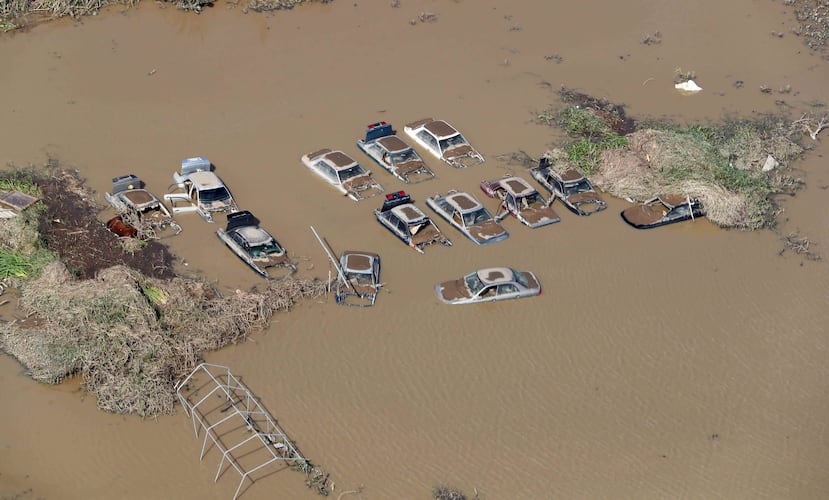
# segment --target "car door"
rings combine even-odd
[[[519,289],[515,284],[511,283],[506,283],[498,285],[497,294],[497,300],[501,300],[512,299],[519,297]]]

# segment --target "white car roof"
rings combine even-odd
[[[502,187],[509,193],[516,197],[520,197],[529,195],[537,191],[527,181],[520,177],[508,177],[499,181]]]
[[[224,185],[215,173],[206,171],[197,171],[199,172],[194,172],[189,175],[189,179],[193,182],[199,190],[206,189],[211,189],[224,186]]]
[[[377,142],[389,151],[393,153],[406,150],[412,148],[401,139],[395,135],[390,136],[385,136],[378,139]]]
[[[446,200],[452,207],[461,212],[466,212],[479,209],[483,205],[466,192],[459,192],[446,196]]]
[[[439,139],[443,139],[459,134],[457,130],[446,122],[442,120],[435,120],[424,124],[424,128],[434,135]]]
[[[391,212],[400,219],[407,223],[412,223],[427,217],[418,207],[410,203],[397,206],[391,209]]]
[[[353,158],[341,151],[333,151],[328,153],[324,155],[324,160],[332,166],[336,171],[340,171],[352,166],[357,163]]]
[[[478,270],[477,274],[482,283],[487,285],[511,282],[514,280],[513,272],[510,268],[502,267],[496,267],[494,268],[489,268]]]

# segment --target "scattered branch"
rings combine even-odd
[[[817,136],[820,131],[828,126],[827,117],[822,117],[816,124],[814,118],[810,117],[808,113],[804,113],[799,119],[794,121],[792,125],[801,125],[808,133],[813,140],[817,140]],[[811,127],[814,123],[814,129]]]

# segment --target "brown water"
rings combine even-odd
[[[703,220],[640,233],[624,225],[617,215],[627,202],[611,199],[609,211],[582,220],[560,208],[562,223],[533,231],[508,218],[509,240],[480,249],[447,228],[456,246],[413,253],[376,224],[371,212],[380,202],[344,200],[300,165],[300,155],[322,147],[341,148],[360,159],[355,143],[365,124],[382,119],[398,126],[431,115],[456,124],[489,160],[483,167],[457,171],[431,160],[439,178],[409,188],[416,200],[454,187],[478,193],[478,181],[520,171],[494,158],[520,149],[536,157],[560,139],[531,120],[552,101],[560,84],[626,104],[633,117],[666,116],[689,123],[772,110],[779,98],[798,111],[826,96],[827,63],[806,51],[795,36],[773,37],[771,31],[787,32],[794,22],[781,3],[768,0],[588,2],[403,0],[399,9],[386,2],[338,2],[270,15],[247,14],[221,3],[197,16],[150,4],[123,13],[116,9],[79,21],[64,20],[0,38],[0,109],[3,113],[2,160],[22,165],[52,156],[79,170],[101,194],[113,176],[134,171],[156,192],[164,192],[182,157],[210,157],[244,209],[254,211],[299,261],[302,276],[326,276],[326,258],[307,226],[314,225],[337,249],[368,249],[382,254],[385,289],[372,309],[341,308],[326,300],[302,305],[244,344],[208,355],[208,361],[229,365],[259,396],[304,453],[331,473],[338,493],[365,484],[361,499],[428,498],[432,486],[445,482],[485,498],[825,498],[829,487],[827,328],[829,321],[829,266],[786,254],[774,232],[723,232]],[[220,457],[214,452],[198,462],[201,442],[182,413],[149,421],[103,413],[71,383],[49,388],[30,381],[11,357],[0,355],[0,496],[28,498],[230,498],[239,482],[233,473],[212,482]],[[534,270],[545,287],[541,298],[469,308],[444,306],[434,297],[433,284],[491,264]],[[169,243],[189,267],[230,290],[260,283],[213,235],[215,227],[192,215],[178,217],[185,231]],[[809,186],[795,198],[784,200],[783,232],[801,230],[824,254],[829,246],[829,195],[824,143],[817,141],[815,153],[797,167]],[[243,498],[314,498],[297,473],[284,470],[246,489]],[[696,71],[702,94],[680,97],[671,86],[676,67]],[[440,15],[435,23],[408,23],[424,10]],[[664,41],[651,47],[639,43],[646,34],[659,30]],[[375,168],[388,191],[404,186]],[[761,84],[776,89],[789,84],[791,94],[762,94]]]

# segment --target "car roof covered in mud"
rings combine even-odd
[[[333,151],[324,155],[324,160],[328,163],[338,171],[352,166],[358,162],[343,152],[341,151]]]
[[[207,171],[198,171],[190,174],[189,178],[194,185],[199,189],[212,189],[220,187],[224,185],[215,173]]]
[[[355,251],[347,251],[342,253],[341,263],[347,271],[364,272],[371,272],[373,267],[374,260],[380,258],[377,254],[369,252]]]
[[[391,211],[396,217],[408,224],[415,223],[427,218],[427,217],[423,211],[413,204],[404,204],[392,208]]]
[[[558,175],[563,182],[575,182],[584,179],[584,175],[577,170],[573,169],[568,169],[568,170]]]
[[[391,152],[397,152],[406,150],[411,148],[410,146],[397,136],[391,135],[393,136],[387,136],[377,139],[377,142],[381,145],[387,150]]]
[[[501,186],[510,194],[516,197],[520,197],[527,196],[536,192],[536,189],[531,186],[527,181],[519,177],[508,177],[499,181]]]
[[[497,267],[495,268],[489,268],[478,270],[477,275],[481,282],[487,285],[512,282],[514,279],[514,275],[511,269],[504,267]]]
[[[458,134],[459,132],[453,127],[446,122],[442,120],[435,120],[424,124],[424,127],[431,133],[440,139],[450,137]]]
[[[452,207],[461,212],[466,212],[479,209],[483,205],[466,192],[462,192],[446,195],[446,200]]]

